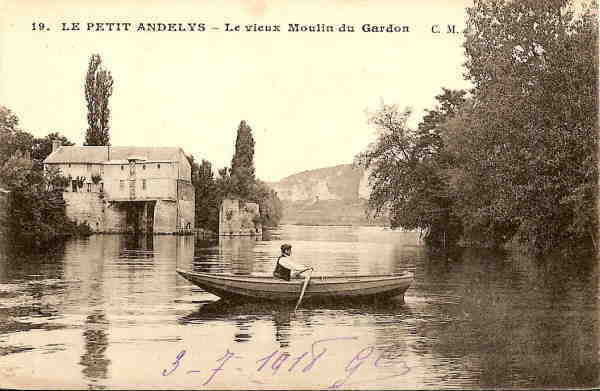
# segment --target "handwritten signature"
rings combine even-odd
[[[405,375],[411,370],[403,359],[386,357],[387,351],[373,345],[369,345],[353,353],[341,369],[341,376],[329,384],[327,388],[334,389],[351,385],[357,385],[359,382],[349,382],[354,374],[361,370],[366,371],[385,368],[387,373],[392,373],[384,376],[376,377],[360,381],[368,384]],[[289,353],[277,350],[254,361],[256,373],[267,373],[266,369],[271,368],[270,374],[275,375],[280,370],[289,372],[308,373],[320,362],[327,359],[328,344],[337,341],[357,340],[359,337],[338,337],[334,338],[322,339],[313,342],[310,349],[296,356]],[[183,372],[188,375],[205,375],[203,386],[209,385],[220,373],[225,371],[227,363],[233,358],[237,358],[236,353],[227,348],[223,355],[216,359],[216,364],[213,368],[205,370],[190,369]],[[172,376],[183,364],[184,358],[188,354],[186,350],[181,350],[175,357],[168,368],[162,370],[162,376]]]

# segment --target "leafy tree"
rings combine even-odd
[[[428,224],[424,221],[421,213],[416,212],[415,205],[425,200],[421,196],[425,185],[420,178],[428,178],[422,175],[427,167],[420,165],[422,150],[419,146],[418,134],[406,124],[412,112],[408,107],[400,113],[397,105],[387,105],[382,103],[380,109],[370,114],[369,122],[374,125],[378,135],[376,142],[370,145],[367,150],[357,156],[356,162],[366,169],[370,169],[369,184],[371,188],[369,207],[374,214],[379,214],[385,211],[390,211],[391,226],[396,227],[428,229]]]
[[[66,217],[65,206],[60,187],[64,182],[64,178],[56,171],[45,172],[36,168],[34,162],[17,152],[0,166],[0,186],[11,191],[11,206],[9,210],[8,222],[9,234],[15,242],[36,247],[48,245],[60,237],[65,237],[81,233],[89,234],[89,227],[79,226]]]
[[[416,130],[410,129],[407,124],[411,111],[407,108],[401,113],[396,105],[382,105],[379,110],[371,114],[369,120],[375,127],[378,133],[377,141],[369,146],[366,151],[357,156],[356,163],[370,170],[370,180],[371,192],[368,207],[376,216],[385,211],[389,213],[391,226],[424,230],[427,242],[434,246],[452,244],[460,238],[462,227],[452,208],[454,200],[450,192],[449,183],[449,159],[446,153],[441,135],[444,131],[444,123],[451,118],[464,102],[465,91],[453,91],[444,89],[444,93],[436,97],[442,106],[428,112]]]
[[[4,163],[18,151],[24,153],[28,153],[31,149],[33,143],[34,137],[30,134],[21,130],[19,127],[19,118],[9,109],[0,105],[0,164]]]
[[[215,179],[210,162],[203,160],[200,165],[195,161],[193,156],[187,156],[192,168],[192,182],[195,188],[196,200],[196,226],[218,232],[220,206],[222,201],[227,198],[237,198],[258,203],[261,215],[260,222],[266,226],[274,226],[278,224],[282,214],[282,207],[281,202],[274,191],[263,182],[255,178],[254,159],[254,142],[251,128],[242,120],[238,129],[235,150],[232,160],[232,168],[224,167],[218,170],[218,175]]]
[[[439,105],[434,109],[427,110],[422,120],[418,125],[417,134],[419,138],[419,143],[425,157],[432,157],[437,159],[444,164],[450,164],[450,156],[446,153],[444,139],[444,134],[446,131],[444,124],[449,120],[457,115],[459,111],[467,101],[467,92],[464,90],[454,90],[442,88],[443,93],[435,97]]]
[[[465,50],[467,55],[466,76],[475,85],[472,104],[462,113],[454,139],[449,139],[450,149],[461,150],[457,190],[464,198],[459,212],[468,234],[480,231],[506,242],[514,235],[539,254],[561,247],[587,246],[596,243],[597,219],[594,206],[597,195],[597,124],[598,34],[597,9],[591,7],[576,15],[565,1],[556,0],[515,2],[500,0],[478,0],[468,10]]]
[[[221,200],[227,198],[234,198],[238,196],[235,193],[232,184],[231,175],[231,171],[228,167],[224,167],[218,170],[218,176],[215,181],[218,197]]]
[[[42,162],[52,151],[52,145],[54,140],[58,140],[60,143],[60,145],[69,146],[75,145],[69,139],[57,132],[53,132],[42,138],[34,138],[32,146],[32,158],[38,162]]]
[[[281,201],[278,197],[276,192],[273,189],[269,188],[267,184],[257,179],[253,194],[253,200],[259,204],[261,223],[264,226],[277,226],[280,220],[283,216],[283,206]]]
[[[109,99],[113,91],[113,79],[111,73],[101,67],[101,57],[97,54],[93,54],[90,58],[85,83],[85,97],[87,104],[87,110],[88,128],[86,132],[84,145],[95,146],[110,145],[109,124],[110,111],[109,106]]]
[[[214,232],[218,232],[219,210],[219,194],[218,194],[211,163],[202,158],[201,164],[195,162],[193,155],[186,156],[192,168],[192,181],[195,191],[195,227],[212,230]]]
[[[255,181],[254,150],[255,143],[252,134],[252,129],[242,120],[238,128],[235,149],[231,164],[231,184],[233,192],[239,197],[243,199],[249,198]]]
[[[89,234],[89,226],[79,226],[66,217],[65,206],[61,190],[67,184],[66,179],[56,170],[51,169],[44,171],[38,161],[32,160],[31,153],[33,146],[45,139],[36,139],[30,134],[18,128],[19,119],[8,109],[0,105],[0,187],[11,192],[11,199],[7,224],[9,233],[16,243],[34,246],[41,246],[49,244],[58,238],[79,234]],[[46,138],[63,137],[52,133]],[[37,153],[34,148],[33,154]]]
[[[0,131],[5,132],[15,131],[18,127],[19,121],[18,117],[9,109],[4,106],[0,105]]]

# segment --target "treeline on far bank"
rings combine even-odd
[[[384,104],[370,115],[370,121],[378,131],[378,139],[356,158],[357,163],[371,170],[372,193],[369,202],[372,212],[389,212],[392,226],[425,230],[425,241],[434,248],[456,244],[501,248],[509,243],[523,245],[538,256],[559,250],[568,253],[574,250],[595,251],[598,245],[598,214],[595,207],[598,194],[598,9],[594,6],[573,10],[566,1],[543,0],[539,1],[476,0],[467,11],[468,18],[465,32],[466,78],[474,87],[468,91],[444,90],[437,98],[437,107],[427,111],[415,130],[407,125],[411,110]]]
[[[222,199],[238,199],[258,203],[260,210],[260,216],[257,222],[261,223],[263,227],[277,226],[282,216],[283,206],[275,191],[270,188],[262,181],[256,178],[254,162],[254,148],[255,144],[250,127],[245,121],[241,121],[238,128],[234,154],[231,163],[231,167],[224,167],[218,170],[218,176],[216,176],[209,161],[203,159],[198,163],[191,154],[187,157],[192,169],[191,176],[195,192],[195,227],[218,233],[219,223],[219,212]]]

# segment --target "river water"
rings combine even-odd
[[[199,240],[192,237],[100,235],[68,242],[54,251],[35,255],[3,249],[0,256],[0,387],[121,389],[126,388],[340,388],[344,389],[389,388],[592,387],[600,384],[599,306],[598,267],[594,260],[575,259],[552,262],[508,254],[470,250],[448,257],[429,255],[415,233],[391,231],[376,227],[313,227],[285,226],[268,232],[260,239]],[[314,266],[323,275],[387,274],[413,271],[416,281],[406,293],[405,303],[371,304],[303,305],[295,314],[291,305],[225,305],[175,274],[176,267],[206,272],[251,275],[271,274],[281,243],[292,243],[295,260]]]

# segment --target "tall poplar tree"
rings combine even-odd
[[[97,54],[93,54],[90,58],[85,83],[85,95],[88,112],[87,116],[88,122],[84,145],[91,146],[110,145],[109,124],[110,111],[109,106],[109,99],[113,91],[113,79],[111,73],[101,67],[101,57]]]
[[[252,134],[252,129],[248,126],[246,122],[242,120],[238,128],[234,155],[231,164],[231,178],[233,191],[241,198],[246,199],[252,195],[255,182],[254,151],[255,143]]]

